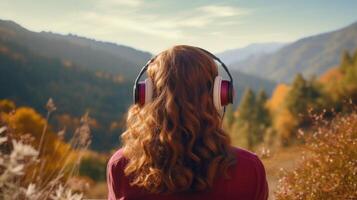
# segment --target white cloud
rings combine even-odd
[[[206,5],[188,9],[178,10],[172,13],[169,12],[165,13],[159,11],[163,8],[158,5],[138,0],[132,0],[137,3],[126,3],[130,0],[102,0],[98,1],[94,1],[93,9],[88,9],[75,13],[66,17],[72,19],[61,25],[64,30],[74,30],[70,32],[75,32],[99,39],[109,40],[128,45],[146,49],[150,49],[156,52],[163,48],[168,47],[174,44],[189,44],[205,47],[208,40],[213,45],[218,45],[216,38],[222,36],[226,36],[231,27],[241,23],[241,15],[245,15],[250,14],[249,10],[238,7],[217,5]]]
[[[145,3],[141,0],[98,0],[98,3],[102,5],[103,6],[111,7],[115,6],[114,7],[118,6],[123,7],[139,7],[143,5]]]
[[[187,27],[196,28],[200,28],[215,24],[216,22],[222,25],[229,25],[236,24],[240,23],[240,19],[234,18],[234,22],[231,18],[240,15],[246,15],[250,13],[249,10],[231,6],[206,5],[206,6],[199,7],[188,12],[182,13],[177,16],[173,23],[176,23],[177,26],[183,28]]]
[[[206,5],[208,6],[203,6],[198,8],[198,10],[200,10],[212,16],[219,17],[227,17],[239,15],[248,14],[249,12],[248,10],[239,8],[237,7],[229,6],[211,5]]]
[[[102,34],[106,32],[109,34],[114,34],[118,31],[125,32],[138,32],[144,34],[171,39],[177,38],[181,37],[181,31],[172,27],[169,28],[165,27],[166,21],[149,22],[141,16],[136,16],[136,18],[132,18],[125,16],[119,14],[115,16],[106,14],[99,14],[95,12],[82,12],[80,19],[85,23],[89,23],[93,24],[93,27],[97,27],[102,30],[99,30]],[[152,15],[148,18],[157,18]],[[103,28],[106,30],[103,33]]]
[[[169,14],[164,15],[142,12],[147,5],[142,0],[103,0],[95,2],[102,9],[89,11],[84,11],[76,14],[78,20],[82,22],[78,24],[86,24],[86,26],[92,24],[93,27],[99,27],[108,31],[98,30],[93,31],[102,35],[106,32],[111,35],[117,31],[129,32],[143,34],[173,40],[185,38],[191,36],[190,32],[194,29],[199,29],[208,27],[217,22],[230,25],[238,22],[239,20],[235,19],[234,21],[228,19],[224,20],[225,18],[229,18],[235,15],[240,15],[244,13],[241,8],[230,6],[226,6],[208,5],[187,10],[176,11],[174,16]],[[112,4],[129,6],[124,11],[116,9],[113,9]]]

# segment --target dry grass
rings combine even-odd
[[[62,153],[66,153],[62,157],[64,160],[56,158],[56,169],[45,174],[44,171],[54,162],[48,158],[55,157],[52,152],[56,152],[58,139],[50,146],[51,150],[44,148],[49,136],[54,133],[48,132],[48,121],[51,114],[56,108],[51,98],[46,105],[48,112],[44,125],[39,138],[35,138],[33,135],[29,134],[30,139],[22,137],[17,138],[13,136],[19,135],[24,136],[21,132],[8,125],[8,120],[0,120],[0,199],[13,200],[17,199],[32,200],[45,199],[60,200],[64,199],[69,200],[77,200],[82,199],[82,194],[76,189],[70,187],[73,179],[78,172],[78,168],[81,162],[82,156],[82,152],[89,148],[91,141],[89,122],[88,113],[82,117],[80,125],[76,130],[69,142],[70,150]],[[35,139],[39,140],[37,147],[32,143]],[[16,111],[11,111],[5,115],[11,116]],[[17,126],[22,126],[24,122],[20,120]],[[80,182],[76,181],[73,185],[78,186]],[[59,134],[62,134],[60,130]]]
[[[302,154],[302,151],[303,147],[301,146],[291,146],[293,147],[282,148],[272,153],[270,157],[262,159],[263,162],[265,167],[269,186],[269,199],[273,200],[274,198],[275,200],[274,194],[278,181],[281,169],[289,170],[294,168],[299,161],[300,158]]]

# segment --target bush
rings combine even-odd
[[[304,199],[357,199],[357,112],[353,112],[351,115],[339,116],[330,121],[320,121],[321,118],[318,117],[319,124],[316,128],[313,134],[305,134],[306,144],[306,150],[301,163],[292,171],[284,171],[279,181],[276,193],[276,198],[281,200]]]
[[[77,200],[82,199],[82,191],[74,191],[73,188],[81,188],[78,184],[88,185],[76,177],[80,163],[84,153],[91,143],[91,139],[88,114],[85,114],[81,119],[79,126],[74,133],[68,144],[63,141],[64,130],[59,131],[57,135],[49,129],[48,120],[51,114],[56,108],[51,98],[46,105],[48,111],[47,118],[44,118],[32,108],[21,107],[17,109],[10,101],[0,101],[0,105],[10,105],[8,110],[0,110],[0,199],[13,200],[17,199],[32,200],[45,199],[60,200],[64,199],[69,200]],[[12,112],[4,112],[9,110]]]
[[[81,163],[79,169],[79,173],[81,176],[85,176],[89,177],[95,181],[105,181],[106,179],[106,168],[107,160],[105,157],[104,159],[98,155],[96,156],[93,155],[89,156],[85,156],[81,161]]]

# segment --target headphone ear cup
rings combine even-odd
[[[222,80],[221,83],[221,105],[223,106],[227,106],[229,104],[233,103],[233,87],[230,81],[226,80]]]
[[[148,78],[144,80],[146,81],[140,81],[136,86],[134,89],[134,98],[135,104],[138,104],[142,106],[152,101],[153,89],[153,84],[151,79],[149,78]]]
[[[220,76],[216,76],[214,83],[213,94],[213,102],[216,109],[220,115],[223,115],[224,109],[224,108],[221,103],[221,95],[222,77]]]

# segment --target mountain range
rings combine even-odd
[[[273,53],[280,49],[287,44],[285,43],[273,42],[270,42],[266,43],[254,43],[242,48],[233,49],[222,52],[216,55],[227,65],[241,61],[253,56],[259,56]]]
[[[301,73],[306,77],[310,77],[314,75],[321,75],[322,73],[338,64],[341,56],[344,51],[353,52],[357,47],[357,22],[341,29],[325,33],[315,35],[303,38],[284,46],[275,52],[261,55],[254,55],[242,60],[229,64],[229,68],[239,70],[255,76],[263,77],[278,82],[291,82],[297,73]],[[235,57],[239,57],[238,53]]]
[[[20,45],[39,55],[51,58],[56,58],[63,61],[76,64],[77,65],[90,70],[104,72],[113,75],[120,75],[124,76],[128,79],[132,79],[140,69],[152,55],[148,52],[141,51],[130,47],[107,42],[98,41],[78,36],[72,34],[64,35],[48,32],[34,32],[26,29],[12,21],[0,20],[0,38],[9,42]]]

